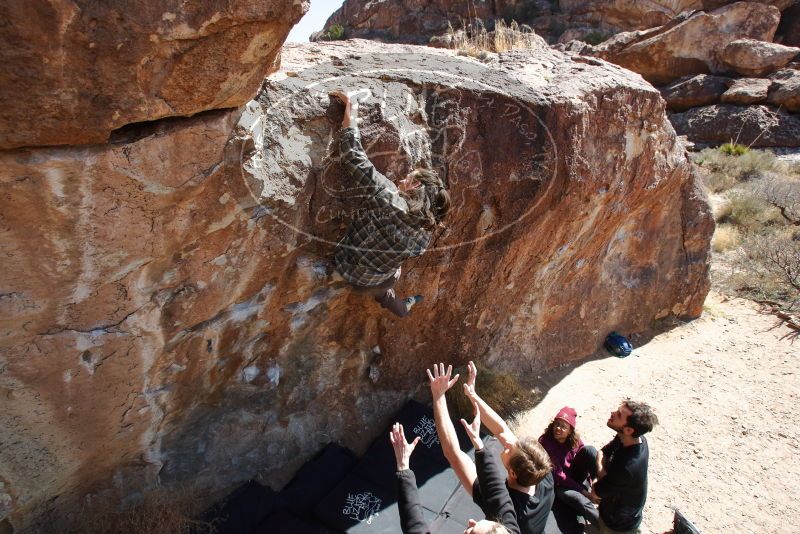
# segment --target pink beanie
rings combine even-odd
[[[561,408],[557,414],[554,419],[561,419],[568,423],[574,428],[576,427],[577,414],[576,410],[570,407],[566,406]]]

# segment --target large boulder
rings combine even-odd
[[[127,124],[196,113],[212,109],[238,107],[253,97],[265,75],[275,70],[277,54],[290,29],[308,8],[308,0],[286,0],[210,2],[153,1],[119,2],[26,0],[21,2],[3,2],[0,11],[0,95],[0,149],[28,146],[74,144],[105,142],[112,131]]]
[[[733,142],[756,148],[771,147],[800,147],[800,117],[777,108],[761,105],[741,106],[722,104],[693,108],[684,112],[671,115],[670,119],[678,135],[685,135],[692,142],[705,145],[718,145],[729,142]]]
[[[498,18],[530,25],[539,34],[551,41],[566,42],[569,37],[595,39],[622,31],[638,30],[664,25],[680,13],[704,8],[702,0],[652,0],[645,2],[633,0],[562,0],[558,2],[550,0],[489,0],[477,2],[446,0],[399,2],[391,0],[345,0],[341,8],[330,17],[323,27],[327,30],[334,24],[342,24],[348,36],[373,39],[389,42],[400,42],[425,44],[434,37],[439,44],[450,23],[459,30],[463,23],[480,19],[492,29],[493,20]]]
[[[720,57],[724,65],[737,73],[747,76],[761,76],[782,68],[792,61],[800,52],[800,48],[785,46],[780,44],[748,39],[738,39],[725,46]]]
[[[610,30],[614,32],[635,30],[650,28],[666,24],[681,12],[702,9],[704,3],[700,0],[660,0],[644,2],[635,0],[560,0],[558,4],[562,13],[567,15],[573,24],[580,22],[604,30]]]
[[[727,91],[721,95],[720,100],[724,103],[746,105],[761,102],[766,100],[771,82],[769,79],[749,78],[736,79]]]
[[[722,94],[726,92],[733,80],[722,76],[700,74],[679,79],[668,85],[659,89],[669,109],[673,111],[682,111],[694,107],[702,106],[719,102]]]
[[[587,49],[581,53],[596,55],[640,74],[647,80],[657,85],[664,85],[684,76],[697,74],[726,72],[727,68],[721,56],[722,52],[731,41],[747,38],[762,41],[772,41],[780,18],[780,12],[776,7],[759,3],[738,2],[709,13],[696,12],[686,17],[680,17],[660,28],[636,34],[618,36],[593,49]]]
[[[773,73],[770,77],[771,83],[768,95],[768,102],[794,112],[800,111],[800,70],[788,69],[784,69]]]
[[[797,0],[750,0],[750,1],[774,6],[780,10],[783,11],[795,4],[796,4]],[[727,5],[728,5],[741,0],[702,0],[702,8],[705,10],[714,10]]]
[[[474,19],[487,20],[493,18],[496,8],[493,2],[464,2],[449,0],[416,0],[400,2],[392,0],[345,0],[341,7],[331,15],[325,24],[324,30],[338,23],[345,29],[345,38],[361,38],[398,43],[427,44],[431,37],[445,34],[450,23],[460,29],[460,21],[470,21]]]
[[[637,75],[593,58],[572,58],[548,49],[493,55],[484,63],[444,50],[358,41],[284,47],[282,70],[267,79],[264,90],[247,107],[158,122],[120,132],[113,144],[71,148],[25,149],[0,153],[1,218],[0,381],[0,453],[7,513],[17,527],[58,529],[58,522],[37,523],[43,513],[79,515],[85,504],[135,498],[141,489],[184,485],[204,499],[259,472],[262,480],[278,487],[306,459],[330,440],[362,449],[424,380],[423,368],[437,360],[461,364],[472,358],[524,378],[595,352],[609,331],[641,332],[662,318],[699,316],[708,287],[709,240],[714,227],[706,200],[668,120],[659,93]],[[428,297],[402,322],[386,314],[368,297],[351,292],[332,275],[331,252],[356,207],[348,194],[334,139],[343,111],[328,95],[333,88],[371,88],[361,110],[364,145],[379,169],[394,178],[416,163],[430,164],[447,178],[453,201],[453,212],[424,257],[406,262],[397,291]]]

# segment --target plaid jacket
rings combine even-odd
[[[352,179],[349,184],[349,193],[362,201],[345,236],[337,245],[334,257],[337,270],[345,280],[352,284],[365,287],[376,286],[392,277],[405,259],[421,255],[428,246],[431,236],[430,232],[421,227],[421,219],[408,213],[408,206],[395,185],[377,170],[369,160],[361,144],[359,131],[355,127],[341,129],[339,145],[341,162]]]

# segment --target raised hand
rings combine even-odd
[[[480,418],[480,411],[477,402],[473,401],[473,406],[475,415],[471,423],[467,423],[464,419],[460,420],[465,429],[468,436],[476,449],[480,451],[483,447],[483,443],[480,434],[481,419]]]
[[[431,391],[434,401],[442,397],[448,389],[449,389],[457,382],[460,376],[458,373],[451,380],[452,369],[452,365],[448,365],[446,371],[443,363],[433,365],[433,374],[430,369],[425,369],[429,378]]]
[[[468,361],[468,378],[464,385],[464,390],[466,395],[473,401],[477,395],[475,388],[475,386],[477,375],[477,369],[473,361]]]
[[[468,363],[468,371],[469,373],[467,381],[468,384],[474,387],[476,382],[477,374],[477,369],[473,361],[470,360]]]
[[[390,438],[395,454],[397,470],[400,471],[409,469],[409,464],[410,456],[421,439],[418,435],[410,445],[405,439],[403,426],[395,422],[390,433]]]

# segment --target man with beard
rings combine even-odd
[[[647,492],[647,474],[649,451],[647,441],[643,435],[650,431],[659,422],[651,407],[646,404],[625,399],[616,411],[612,412],[607,422],[608,427],[616,431],[617,435],[598,454],[597,462],[598,470],[598,481],[594,484],[589,497],[592,501],[599,504],[600,530],[601,534],[638,534]]]

